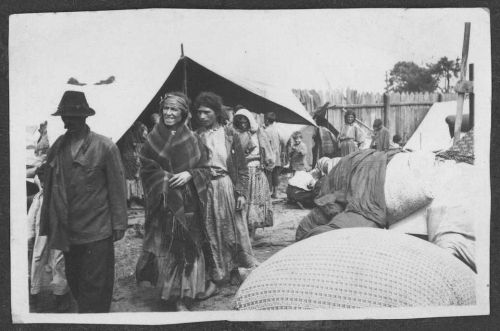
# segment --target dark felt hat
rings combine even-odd
[[[89,106],[84,93],[79,91],[65,91],[56,112],[51,115],[54,116],[73,116],[84,117],[91,116],[95,115],[95,111],[91,108]]]

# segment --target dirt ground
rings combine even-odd
[[[160,303],[160,295],[157,289],[137,286],[135,279],[135,268],[137,260],[141,252],[142,241],[135,225],[144,223],[144,211],[140,209],[129,209],[129,228],[126,233],[124,239],[115,243],[115,280],[113,296],[111,307],[111,312],[151,312],[164,310]],[[284,192],[286,187],[286,177],[283,174],[277,200],[273,200],[274,216],[274,226],[270,228],[258,229],[253,244],[254,254],[261,263],[280,250],[292,244],[295,240],[295,230],[299,222],[309,211],[286,203],[286,196]],[[233,299],[239,286],[229,284],[221,289],[216,295],[204,301],[195,301],[191,307],[192,311],[216,310],[233,310]],[[38,305],[31,303],[31,312],[54,312],[54,303],[47,286],[41,294]],[[76,305],[73,301],[69,312],[76,312]]]

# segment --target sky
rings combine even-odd
[[[385,85],[385,74],[397,61],[413,61],[420,65],[437,61],[442,55],[453,59],[461,55],[465,20],[472,22],[470,59],[474,59],[475,53],[484,51],[489,42],[489,16],[487,11],[480,9],[343,9],[247,11],[235,10],[150,9],[125,11],[29,14],[10,16],[9,52],[11,95],[11,110],[24,109],[32,122],[39,122],[55,110],[64,90],[71,86],[65,84],[69,77],[75,77],[80,81],[92,83],[114,75],[117,82],[111,87],[85,86],[84,91],[98,91],[100,95],[92,100],[94,105],[116,108],[113,112],[143,109],[164,81],[180,56],[180,43],[184,45],[185,54],[200,62],[244,78],[264,82],[284,88],[331,89],[351,88],[369,92],[382,92]]]

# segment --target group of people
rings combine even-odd
[[[356,116],[353,111],[347,110],[344,116],[344,124],[341,128],[336,137],[328,126],[329,123],[322,116],[315,116],[316,123],[318,126],[313,137],[314,142],[313,153],[313,161],[314,169],[308,170],[304,165],[307,152],[307,147],[302,141],[302,136],[300,132],[293,133],[289,144],[290,166],[293,171],[293,177],[289,179],[286,193],[288,201],[296,204],[302,208],[311,208],[315,205],[314,200],[317,196],[322,183],[322,178],[339,162],[340,158],[348,155],[359,150],[364,143],[365,139],[365,135],[362,129],[356,122]],[[373,128],[371,140],[369,148],[379,151],[384,151],[402,149],[401,144],[401,137],[396,134],[390,141],[390,131],[384,126],[381,119],[375,119],[373,123]]]
[[[60,116],[67,131],[52,144],[42,165],[37,172],[41,190],[30,209],[30,229],[39,253],[33,257],[31,294],[39,294],[41,262],[49,252],[54,279],[59,285],[54,293],[61,310],[66,309],[69,290],[77,302],[79,313],[106,312],[110,309],[114,280],[114,242],[122,239],[127,228],[127,210],[133,196],[144,197],[145,219],[143,249],[135,267],[138,285],[149,283],[158,288],[166,309],[188,310],[193,300],[204,300],[215,294],[226,282],[243,279],[259,264],[251,248],[256,229],[273,226],[272,197],[276,197],[281,169],[288,166],[299,178],[307,169],[307,148],[299,131],[293,133],[285,148],[275,125],[276,115],[272,113],[265,114],[265,128],[259,125],[253,113],[242,106],[236,107],[232,123],[228,121],[221,97],[211,92],[201,92],[192,105],[187,96],[179,92],[168,92],[161,99],[151,132],[140,122],[134,124],[117,146],[109,139],[92,131],[86,123],[86,118],[96,113],[88,104],[84,92],[66,91],[54,116]],[[358,149],[363,139],[363,132],[355,122],[355,114],[347,111],[344,124],[338,136],[338,146],[332,142],[337,138],[326,129],[318,133],[319,143],[316,167],[306,179],[290,179],[289,184],[306,180],[304,191],[311,191],[318,181],[333,167],[335,154],[346,155]],[[387,148],[388,131],[376,120],[374,124],[375,135],[371,147],[380,150]],[[191,115],[199,128],[195,131],[191,129]]]
[[[114,242],[123,238],[127,225],[127,202],[130,198],[130,186],[139,178],[145,206],[145,232],[142,253],[137,261],[136,276],[138,284],[150,283],[158,288],[166,309],[187,310],[193,300],[204,300],[215,294],[219,287],[230,281],[240,281],[259,264],[252,251],[252,242],[256,229],[273,225],[272,194],[276,189],[276,175],[272,171],[280,162],[273,138],[272,115],[268,118],[268,132],[259,126],[251,112],[241,106],[234,115],[233,122],[228,125],[221,97],[211,92],[203,92],[198,95],[192,108],[189,98],[180,92],[170,92],[161,97],[157,122],[148,134],[141,124],[134,125],[120,147],[129,151],[130,155],[125,154],[109,139],[91,131],[86,122],[86,118],[95,114],[82,92],[66,91],[54,116],[61,116],[67,131],[55,141],[49,150],[38,177],[44,184],[36,208],[31,211],[36,230],[32,237],[43,238],[46,251],[57,252],[58,259],[53,271],[68,281],[61,295],[71,291],[81,313],[110,311],[114,279]],[[192,112],[199,127],[196,131],[191,130],[189,120]]]

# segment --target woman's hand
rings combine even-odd
[[[237,198],[236,205],[236,210],[239,211],[245,208],[246,200],[244,196],[240,196]]]
[[[186,171],[179,173],[172,176],[169,180],[169,187],[172,188],[176,188],[186,184],[188,182],[192,179],[192,175],[187,171]]]

